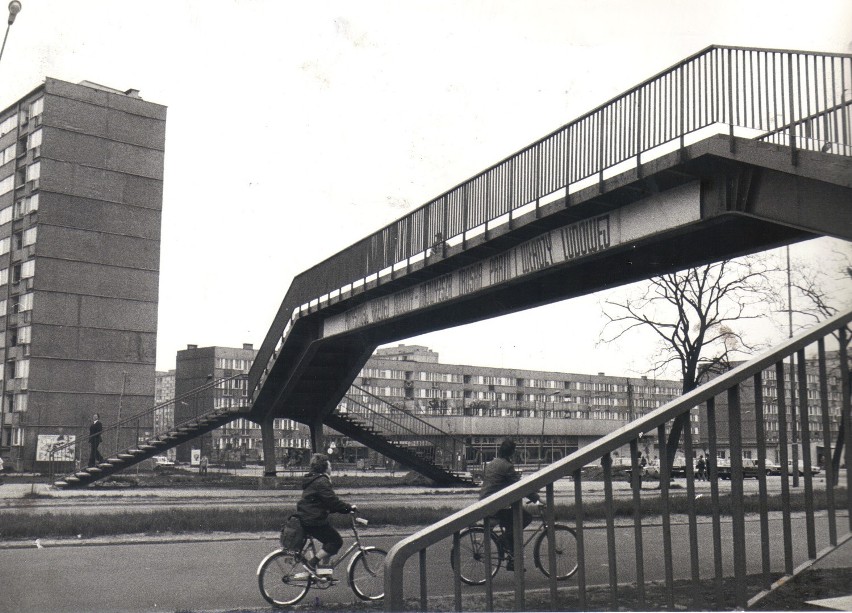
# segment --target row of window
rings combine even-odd
[[[252,364],[252,360],[248,359],[232,358],[216,358],[215,363],[215,368],[226,370],[235,370],[244,372],[248,372]]]
[[[14,114],[1,121],[0,122],[0,137],[16,129],[19,123],[19,118],[18,114]],[[25,119],[28,120],[40,116],[43,112],[44,97],[40,97],[29,105],[28,112],[26,111]]]
[[[13,218],[19,219],[27,214],[38,210],[39,200],[39,194],[37,193],[23,198],[17,201],[12,205],[0,210],[0,225],[11,222]]]
[[[19,177],[22,184],[25,180],[26,182],[40,180],[40,170],[41,162],[36,162],[29,165],[24,169],[19,170]],[[13,190],[15,185],[15,176],[14,173],[0,180],[0,196]]]
[[[365,385],[369,385],[369,380],[375,378],[412,381],[456,383],[509,387],[511,386],[544,389],[572,389],[572,382],[537,379],[528,379],[483,375],[465,375],[453,373],[442,373],[423,371],[407,371],[370,368],[363,368],[360,375]],[[628,392],[627,385],[612,383],[574,381],[573,389],[581,391],[617,392]],[[678,396],[681,392],[680,388],[657,386],[634,386],[634,392],[642,394],[660,394],[672,396]]]

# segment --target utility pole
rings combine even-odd
[[[799,487],[798,452],[798,428],[796,416],[796,395],[795,372],[795,358],[791,353],[789,366],[790,370],[789,378],[790,392],[791,432],[792,462],[793,487]],[[786,248],[787,278],[788,318],[788,337],[792,339],[793,333],[793,324],[792,305],[790,249],[788,244]]]

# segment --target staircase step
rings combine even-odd
[[[102,469],[102,470],[114,468],[114,464],[112,462],[106,461],[108,462],[103,462],[99,464],[98,463],[98,468]]]
[[[69,486],[68,482],[63,480],[53,482],[55,487],[63,488]]]
[[[148,444],[144,444],[140,445],[140,449],[147,451],[154,450],[158,449],[156,445]]]
[[[75,484],[80,482],[80,479],[75,476],[71,475],[73,476],[64,477],[66,478],[64,480],[70,484]]]
[[[122,461],[124,461],[132,459],[136,456],[130,453],[119,453],[118,455],[118,459]]]
[[[80,480],[92,476],[91,474],[85,471],[80,471],[75,473],[74,472],[74,476]]]
[[[93,467],[89,467],[85,470],[92,475],[103,472],[102,469],[96,466],[91,466]]]

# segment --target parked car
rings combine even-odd
[[[804,463],[801,459],[798,462],[798,473],[800,476],[804,476]],[[817,465],[813,464],[811,466],[811,476],[816,475],[820,473],[821,469]],[[793,474],[793,461],[788,459],[788,474]]]
[[[171,460],[166,456],[155,456],[151,459],[153,459],[155,467],[171,467],[175,466],[175,462]]]
[[[758,478],[759,474],[759,467],[757,459],[747,458],[742,458],[742,465],[743,478]],[[731,470],[730,459],[724,458],[717,459],[718,474],[719,478],[727,480],[731,478]],[[768,462],[765,475],[771,474]]]

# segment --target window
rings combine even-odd
[[[11,175],[0,180],[0,195],[10,192],[14,189],[14,175]]]
[[[39,202],[39,194],[35,193],[16,202],[14,208],[14,218],[18,219],[31,212],[37,211]],[[0,211],[0,224],[5,223],[2,216],[5,211]]]
[[[24,312],[32,310],[33,304],[33,293],[26,293],[13,298],[13,312]]]
[[[31,103],[29,113],[30,118],[32,118],[43,113],[43,108],[44,98],[42,97]]]
[[[24,431],[22,427],[17,427],[12,429],[12,435],[11,446],[20,447],[24,445]]]
[[[4,285],[9,282],[8,281],[8,268],[5,268],[0,270],[0,285]]]
[[[16,129],[18,124],[18,118],[17,113],[7,118],[0,123],[0,136],[10,132]]]
[[[8,253],[10,249],[11,240],[10,237],[5,237],[7,238],[0,239],[0,255]]]
[[[37,227],[33,227],[24,231],[22,237],[22,246],[26,246],[34,244],[36,241],[37,231]]]
[[[9,402],[8,404],[10,412],[26,412],[28,407],[28,395],[25,393],[18,393],[16,394],[10,394]]]
[[[42,130],[40,129],[31,133],[28,138],[27,149],[31,149],[38,146],[42,145]]]
[[[20,274],[22,279],[30,278],[34,276],[35,260],[27,260],[21,264],[21,270]]]
[[[26,178],[27,181],[38,179],[40,176],[40,161],[32,164],[27,167]]]
[[[11,206],[0,210],[0,225],[5,224],[10,222],[12,218],[13,207]]]
[[[0,165],[5,164],[15,159],[16,155],[16,145],[11,145],[1,151],[0,152]]]

